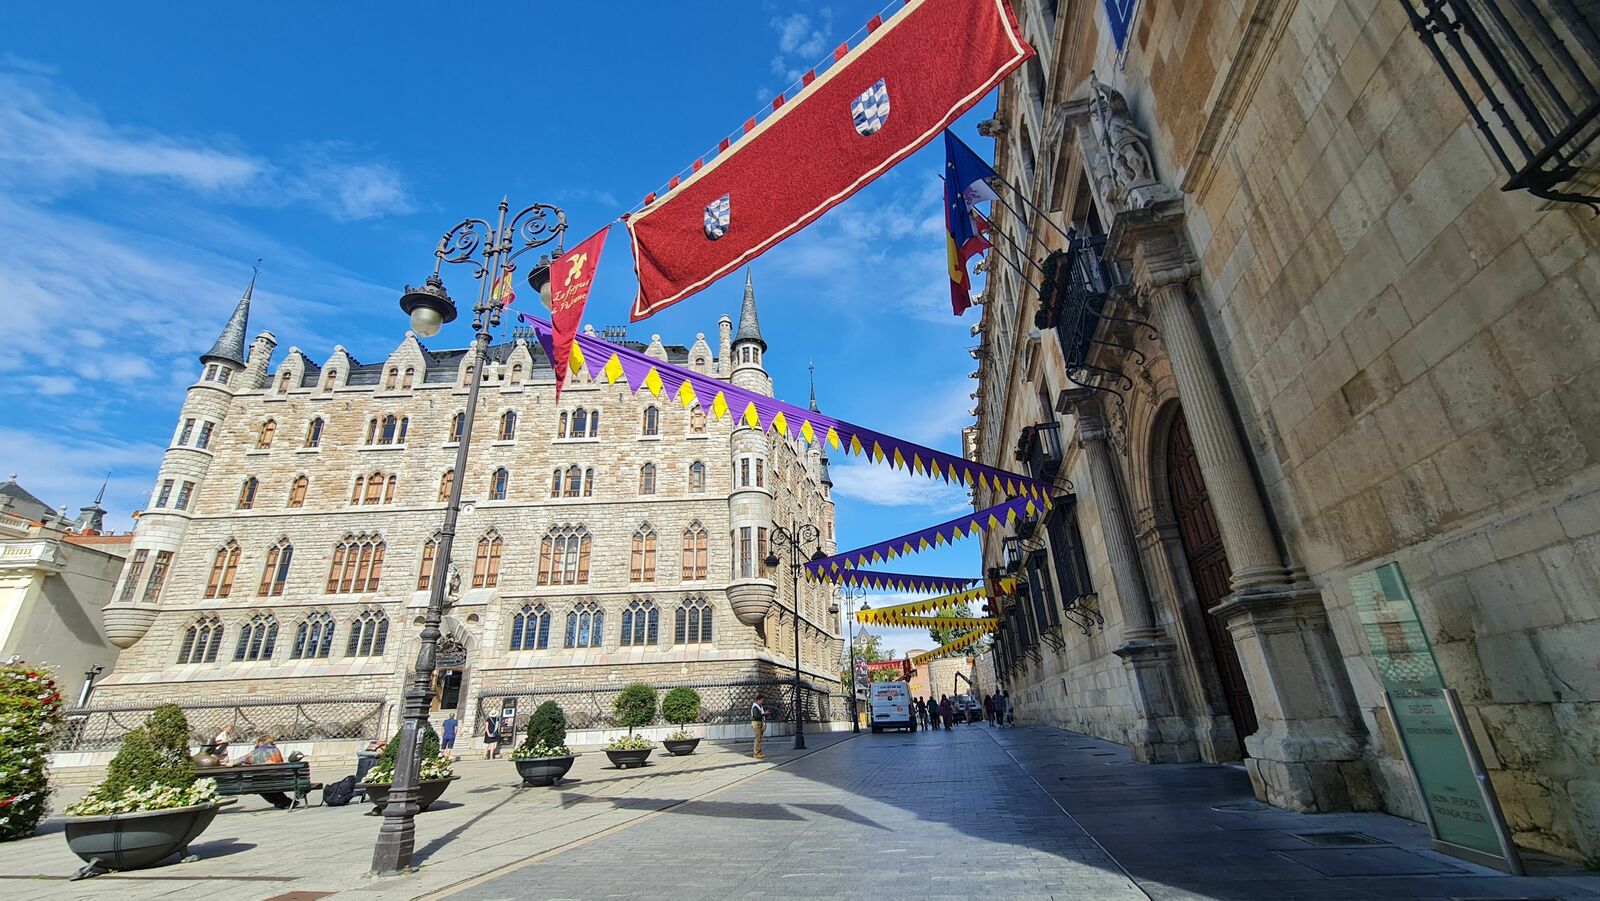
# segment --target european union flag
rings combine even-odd
[[[998,197],[984,180],[997,174],[970,148],[950,131],[945,130],[947,163],[944,175],[948,265],[951,284],[953,314],[959,316],[971,306],[971,284],[966,265],[970,258],[989,247],[989,242],[977,231],[972,204]]]

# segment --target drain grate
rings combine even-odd
[[[1386,845],[1390,843],[1359,832],[1316,832],[1314,833],[1290,833],[1295,837],[1315,846],[1332,847]]]

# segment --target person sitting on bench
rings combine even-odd
[[[235,765],[281,764],[285,762],[282,754],[271,735],[258,736],[254,748],[247,754],[235,761]],[[294,802],[284,792],[268,792],[260,794],[262,798],[279,809],[289,809]]]

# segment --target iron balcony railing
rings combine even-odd
[[[1585,0],[1405,0],[1404,5],[1411,24],[1434,58],[1509,177],[1504,190],[1524,190],[1551,200],[1598,205],[1591,147],[1600,135],[1600,6]]]
[[[1053,482],[1064,460],[1059,424],[1052,420],[1025,427],[1019,439],[1016,455],[1017,460],[1025,465],[1033,479],[1049,483]]]

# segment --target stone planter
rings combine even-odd
[[[69,849],[87,863],[73,878],[77,879],[117,870],[128,870],[152,867],[176,855],[187,860],[189,844],[208,827],[221,807],[235,803],[236,798],[225,798],[205,804],[171,809],[94,816],[63,817],[64,830]]]
[[[558,783],[572,767],[577,754],[563,756],[542,758],[514,759],[513,762],[524,783],[529,786],[550,786]]]
[[[605,752],[613,765],[620,769],[642,766],[646,761],[654,749],[649,748],[634,750],[606,750]]]
[[[672,756],[687,756],[693,754],[701,739],[698,737],[681,740],[663,739],[663,744]]]
[[[438,801],[449,785],[461,777],[453,775],[444,779],[422,780],[419,785],[418,812],[426,811],[431,804]],[[375,805],[373,814],[381,815],[388,802],[391,788],[391,784],[362,783],[360,787],[366,792],[368,800]]]

